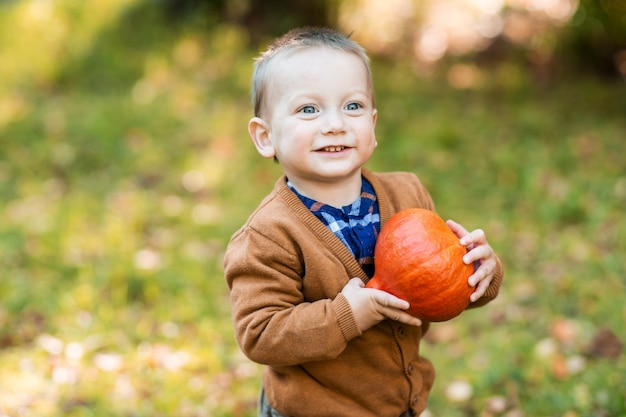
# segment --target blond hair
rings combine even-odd
[[[363,63],[366,69],[369,87],[372,93],[372,97],[374,101],[373,83],[369,57],[364,48],[347,36],[327,28],[304,27],[291,30],[271,43],[265,51],[255,60],[251,92],[252,101],[255,116],[261,117],[266,105],[265,100],[271,64],[277,57],[298,50],[315,47],[328,47],[356,55]]]

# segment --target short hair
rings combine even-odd
[[[295,51],[313,47],[328,47],[356,55],[364,64],[367,74],[368,83],[374,100],[373,82],[369,58],[365,49],[349,37],[327,28],[315,27],[304,27],[293,29],[275,40],[267,48],[255,61],[252,79],[251,97],[255,116],[260,117],[265,104],[266,90],[270,74],[271,63],[279,56]]]

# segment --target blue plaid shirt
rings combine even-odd
[[[361,197],[349,205],[338,208],[316,201],[302,195],[288,182],[290,188],[313,214],[318,218],[349,248],[359,263],[370,278],[374,275],[374,249],[380,229],[380,218],[376,195],[370,183],[362,177],[362,186]]]

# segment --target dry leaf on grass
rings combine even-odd
[[[615,333],[608,329],[600,329],[594,336],[585,350],[585,354],[591,357],[598,358],[610,358],[615,359],[621,354],[623,347],[623,343],[617,336]]]

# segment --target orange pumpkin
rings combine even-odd
[[[423,320],[434,322],[445,321],[457,316],[468,306],[470,295],[475,289],[467,284],[467,280],[474,271],[473,265],[464,265],[462,257],[468,250],[459,243],[459,239],[436,213],[427,209],[410,208],[397,213],[383,226],[377,241],[375,251],[375,275],[365,286],[386,291],[411,303],[409,313]]]

